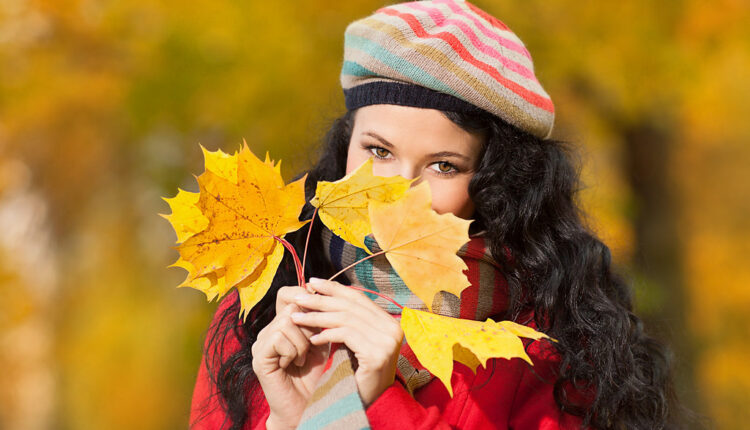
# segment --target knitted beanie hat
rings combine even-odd
[[[432,0],[403,3],[378,9],[373,15],[351,23],[345,31],[345,48],[341,79],[346,105],[349,110],[373,104],[393,104],[453,111],[470,112],[481,109],[495,115],[525,131],[543,138],[550,135],[554,120],[554,108],[550,98],[534,75],[532,59],[520,39],[503,23],[469,2],[460,0]]]

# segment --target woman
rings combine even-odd
[[[434,210],[473,220],[469,247],[480,244],[486,255],[478,272],[493,274],[486,302],[481,295],[489,283],[477,281],[453,303],[456,316],[463,316],[471,305],[471,318],[512,319],[539,329],[559,341],[555,343],[534,342],[526,346],[534,367],[517,360],[496,359],[475,374],[457,363],[453,377],[454,397],[410,359],[400,327],[386,306],[342,285],[373,281],[351,270],[337,282],[310,279],[314,295],[297,286],[289,257],[280,267],[269,294],[256,306],[245,324],[237,321],[238,303],[235,293],[224,298],[208,335],[206,354],[196,384],[191,421],[195,428],[318,428],[324,425],[420,428],[664,428],[674,416],[667,359],[662,346],[644,334],[640,320],[632,314],[629,288],[612,272],[609,249],[584,227],[574,196],[579,181],[564,144],[548,139],[555,114],[551,101],[534,76],[531,58],[521,42],[503,23],[466,1],[434,0],[389,6],[347,27],[341,76],[348,112],[331,126],[322,157],[309,173],[306,192],[311,199],[317,182],[338,180],[371,156],[377,176],[399,175],[430,183]],[[331,343],[345,345],[354,356],[353,390],[360,395],[345,413],[313,410],[313,404],[337,395],[320,387],[332,380],[328,356]],[[357,252],[315,222],[305,276],[328,279],[342,265],[340,249]],[[290,237],[298,249],[304,248],[304,230]],[[302,215],[308,219],[313,213],[308,204]]]

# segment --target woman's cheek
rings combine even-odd
[[[389,177],[394,176],[399,174],[399,172],[393,169],[392,164],[394,163],[389,164],[378,160],[373,160],[373,175],[378,176],[385,177]]]
[[[457,216],[466,219],[472,218],[474,213],[474,203],[470,198],[468,192],[468,186],[470,178],[457,177],[449,180],[437,179],[429,181],[432,193],[432,208],[439,213],[452,213]]]
[[[350,148],[347,157],[346,174],[348,174],[357,168],[369,158],[369,153],[362,151],[357,151]]]

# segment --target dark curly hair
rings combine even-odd
[[[536,326],[560,342],[554,344],[562,359],[554,389],[555,399],[562,410],[583,417],[583,425],[606,429],[656,429],[677,427],[677,404],[672,387],[668,352],[663,345],[645,334],[641,320],[633,314],[630,288],[613,271],[610,250],[586,226],[576,200],[580,177],[572,160],[573,153],[565,143],[535,137],[490,114],[443,113],[464,130],[486,137],[480,164],[469,185],[469,193],[476,206],[474,231],[484,230],[492,253],[501,264],[509,287],[509,304],[504,319],[517,319],[521,315],[533,315]],[[234,296],[224,298],[235,302],[217,315],[210,329],[205,358],[212,382],[216,385],[232,429],[241,429],[248,417],[248,405],[252,405],[251,388],[255,378],[252,368],[251,347],[261,329],[274,318],[276,293],[281,286],[297,284],[292,259],[286,255],[270,289],[245,323],[236,323],[240,305]],[[314,195],[316,182],[337,180],[344,175],[355,112],[351,110],[335,121],[326,136],[323,152],[318,162],[308,173],[306,192],[308,200]],[[331,264],[325,259],[320,238],[321,223],[314,223],[305,276],[328,277],[334,273]],[[231,330],[242,346],[227,358],[222,356],[224,339]],[[297,249],[303,249],[306,229],[287,236]],[[308,203],[303,210],[303,218],[310,219],[313,209]]]

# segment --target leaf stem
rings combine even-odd
[[[354,266],[367,260],[374,257],[385,254],[386,250],[382,250],[378,252],[373,254],[372,254],[353,263],[344,268],[329,278],[328,280],[331,281]],[[372,290],[366,288],[349,285],[347,287],[357,290],[370,293],[380,297],[392,303],[401,309],[404,307],[388,296]]]
[[[294,248],[289,242],[282,238],[277,236],[273,236],[276,240],[280,242],[292,255],[294,261],[298,282],[298,284],[304,288],[306,285],[302,268],[297,252]]]
[[[393,299],[388,296],[372,290],[370,290],[366,288],[356,286],[348,285],[346,287],[351,288],[356,290],[365,292],[373,294],[378,296],[392,303],[401,309],[405,308],[402,306]]]
[[[310,220],[309,225],[308,232],[306,240],[303,254],[302,267],[302,271],[303,277],[305,272],[304,272],[308,247],[312,229],[312,225],[313,223],[318,210],[318,206],[314,210],[314,211]]]
[[[330,281],[334,279],[354,266],[367,260],[374,257],[385,254],[385,250],[382,250],[378,252],[370,255],[357,261],[342,269],[328,279]]]

